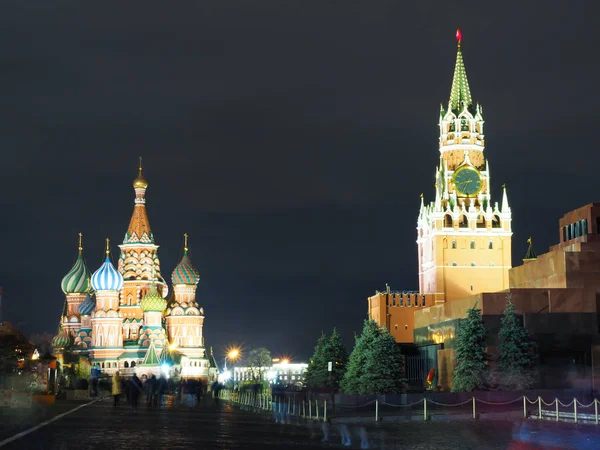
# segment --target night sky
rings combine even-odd
[[[531,234],[538,254],[558,240],[558,220],[565,212],[600,198],[598,194],[599,34],[592,2],[486,2],[354,0],[333,1],[237,0],[108,2],[4,1],[0,7],[0,285],[4,286],[3,316],[29,333],[56,330],[64,299],[59,283],[76,258],[78,231],[84,233],[84,255],[92,272],[102,264],[104,239],[111,237],[114,264],[132,212],[137,158],[142,155],[148,182],[147,208],[166,279],[183,253],[182,233],[189,233],[192,260],[201,274],[197,300],[205,307],[205,343],[220,353],[230,344],[269,347],[274,355],[287,354],[298,360],[308,358],[319,332],[337,326],[349,346],[367,314],[367,297],[389,283],[393,289],[417,290],[416,224],[420,192],[431,202],[438,151],[439,104],[448,102],[456,54],[455,28],[463,31],[463,53],[473,99],[482,103],[493,200],[501,201],[501,185],[506,182],[513,215],[513,264],[519,264]]]

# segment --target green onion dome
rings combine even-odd
[[[66,348],[70,345],[71,341],[70,336],[61,326],[61,328],[58,334],[53,338],[52,343],[52,347],[56,350],[62,350]]]
[[[78,293],[82,294],[88,291],[88,281],[91,275],[91,274],[84,261],[81,246],[79,253],[74,265],[62,280],[61,285],[62,290],[66,294]]]
[[[166,301],[158,291],[153,283],[151,288],[142,299],[140,303],[141,309],[145,312],[162,312],[165,310],[167,303]]]

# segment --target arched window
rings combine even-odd
[[[475,262],[471,262],[471,266],[474,267],[475,266]]]
[[[488,249],[493,249],[493,243],[490,239],[488,246]]]
[[[475,241],[473,240],[471,240],[470,245],[470,249],[474,249],[476,248],[475,245]]]
[[[131,368],[134,368],[136,366],[136,362],[134,361],[132,361],[131,364]]]
[[[500,218],[496,215],[495,214],[492,218],[492,228],[499,228],[501,227],[501,223]]]
[[[453,239],[451,244],[451,248],[454,249],[456,249],[457,248],[456,241],[457,240]]]
[[[129,368],[129,364],[126,360],[124,363],[124,368]]]
[[[461,131],[469,131],[469,125],[467,117],[462,117],[461,122]]]
[[[454,262],[453,261],[452,266],[457,266],[457,264],[458,263]]]
[[[462,228],[468,228],[469,226],[468,219],[466,215],[462,214],[459,219],[459,227]]]
[[[103,361],[101,364],[102,369],[103,368],[105,368],[105,364]]]
[[[452,228],[453,226],[453,220],[451,215],[450,214],[446,214],[444,217],[444,224],[443,226],[447,228]]]

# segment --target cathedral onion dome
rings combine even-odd
[[[193,266],[190,258],[188,254],[188,250],[187,241],[188,235],[184,233],[184,254],[182,259],[179,263],[174,270],[172,274],[172,279],[173,285],[194,285],[198,284],[199,280],[199,273]]]
[[[107,244],[106,257],[105,261],[102,265],[91,277],[91,285],[95,291],[118,291],[122,288],[124,280],[121,274],[115,269],[110,260],[109,251],[109,240],[107,239]]]
[[[56,350],[62,350],[68,347],[71,342],[70,336],[61,326],[61,328],[58,334],[53,338],[52,343],[52,347]]]
[[[85,299],[80,305],[79,307],[79,311],[80,315],[91,315],[91,314],[94,310],[95,306],[95,302],[94,301],[91,297],[89,293],[87,293]]]
[[[74,294],[76,293],[81,294],[87,292],[88,284],[88,280],[91,274],[84,261],[82,251],[83,251],[81,239],[83,234],[79,233],[79,253],[75,262],[71,269],[62,280],[61,287],[65,294]]]
[[[151,288],[142,299],[140,303],[141,309],[145,312],[162,312],[165,310],[167,303],[165,299],[160,294],[153,283]]]
[[[147,189],[148,185],[148,183],[144,177],[143,175],[142,168],[142,160],[140,156],[139,168],[139,172],[138,175],[134,181],[133,182],[133,187],[136,189],[140,188],[143,189]]]

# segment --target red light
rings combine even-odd
[[[461,29],[457,29],[456,36],[457,41],[460,43],[462,38],[462,34],[460,30]]]

